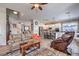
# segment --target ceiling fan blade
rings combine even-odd
[[[29,3],[32,4],[34,4],[45,5],[49,3]]]
[[[34,9],[36,7],[34,6],[33,5],[31,9]]]
[[[49,3],[40,3],[41,5],[45,5]]]
[[[39,9],[42,10],[42,7],[39,6]]]

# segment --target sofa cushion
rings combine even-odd
[[[0,48],[0,56],[3,55],[4,55],[10,52],[10,45],[1,45]]]

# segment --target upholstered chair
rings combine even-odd
[[[66,33],[62,35],[62,36],[51,42],[51,43],[50,47],[62,52],[67,53],[69,53],[67,51],[67,47],[72,41],[74,37],[74,34],[76,33],[72,32],[66,32]]]

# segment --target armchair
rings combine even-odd
[[[50,47],[62,52],[67,53],[69,53],[67,51],[67,47],[72,41],[75,33],[73,32],[67,32],[64,34],[59,38],[57,38],[57,40],[52,41]]]

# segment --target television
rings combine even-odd
[[[59,32],[59,28],[55,28],[55,31],[58,32]]]

